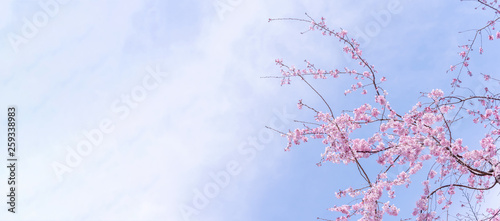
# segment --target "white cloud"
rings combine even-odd
[[[16,54],[11,51],[0,53],[8,63],[0,67],[1,94],[15,94],[1,99],[1,105],[17,104],[20,109],[21,166],[20,209],[17,220],[42,219],[156,220],[161,219],[180,220],[179,205],[191,203],[194,189],[203,188],[211,179],[208,173],[223,170],[228,162],[234,160],[241,163],[243,170],[195,219],[202,220],[228,220],[227,208],[232,208],[234,217],[246,217],[253,209],[240,209],[247,203],[254,203],[265,187],[254,187],[256,181],[277,172],[290,158],[282,152],[284,140],[276,135],[254,159],[247,162],[248,155],[239,153],[237,148],[250,137],[258,137],[264,133],[263,127],[275,120],[282,125],[273,110],[293,112],[298,98],[305,98],[315,102],[317,98],[307,86],[296,80],[293,87],[279,87],[279,80],[259,77],[279,74],[279,70],[274,64],[274,59],[281,58],[300,65],[303,59],[312,57],[328,67],[345,62],[333,43],[313,43],[320,38],[318,33],[299,35],[308,25],[289,21],[267,22],[267,18],[300,17],[306,12],[315,17],[326,16],[334,27],[356,25],[362,18],[351,16],[344,3],[332,2],[313,3],[305,1],[242,1],[225,14],[224,20],[220,20],[211,2],[184,3],[127,1],[108,1],[99,3],[72,1],[60,9],[60,13]],[[104,117],[112,120],[115,130],[103,136],[103,142],[59,183],[51,166],[53,161],[64,162],[67,155],[66,148],[75,148],[79,141],[85,139],[82,131],[97,128]],[[148,66],[157,64],[171,76],[157,88],[149,91],[147,97],[123,119],[109,108],[112,104],[141,84]],[[342,86],[337,82],[324,88]],[[16,31],[20,27],[9,27]],[[7,189],[4,183],[0,188]]]

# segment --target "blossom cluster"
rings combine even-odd
[[[305,126],[282,134],[289,140],[285,150],[289,151],[292,147],[311,140],[319,140],[326,147],[321,156],[321,164],[328,162],[336,164],[353,164],[359,169],[360,175],[366,182],[365,187],[357,188],[349,187],[334,194],[339,198],[350,196],[355,199],[352,203],[330,207],[330,211],[335,211],[341,214],[336,220],[348,220],[354,217],[361,217],[360,220],[382,220],[385,215],[398,216],[400,209],[389,201],[397,196],[397,186],[408,188],[417,173],[427,173],[427,179],[422,182],[423,189],[419,199],[415,203],[413,214],[419,220],[427,220],[440,219],[440,212],[432,209],[430,205],[436,202],[441,210],[448,210],[453,203],[452,197],[457,194],[457,189],[472,191],[477,203],[484,202],[484,193],[500,183],[500,161],[496,142],[500,137],[500,114],[500,96],[474,96],[464,97],[447,94],[441,89],[435,89],[425,95],[427,100],[418,102],[408,111],[404,113],[394,110],[390,104],[387,93],[380,85],[386,81],[386,77],[380,77],[374,67],[367,62],[356,40],[349,37],[348,32],[343,29],[336,31],[327,27],[324,17],[319,23],[310,18],[310,30],[319,30],[323,35],[336,37],[344,46],[343,51],[351,55],[352,60],[358,61],[362,71],[357,71],[346,67],[332,70],[316,68],[313,64],[306,60],[306,67],[302,69],[287,65],[282,59],[276,59],[276,63],[281,69],[282,84],[290,84],[292,78],[298,78],[309,84],[306,77],[311,76],[315,79],[337,78],[342,75],[348,76],[358,81],[346,90],[345,95],[361,89],[363,95],[373,96],[372,102],[363,104],[349,112],[335,114],[326,101],[329,111],[319,111],[300,101],[297,105],[300,110],[306,107],[314,111],[314,122],[303,124]],[[458,112],[462,111],[474,117],[472,123],[492,129],[481,138],[477,144],[470,147],[464,144],[464,139],[454,137],[452,124],[457,121],[446,118],[446,114],[453,111]],[[373,159],[383,168],[382,172],[375,174],[368,174],[359,159]],[[409,169],[400,173],[394,178],[390,178],[386,175],[396,164],[405,165]],[[499,208],[488,208],[488,212],[493,220],[500,220]],[[471,44],[460,55],[464,59],[463,66],[467,68]],[[361,138],[354,136],[354,132],[362,129],[370,131],[371,136]],[[481,104],[473,109],[465,109],[462,104],[475,100]],[[455,86],[461,82],[457,76]]]

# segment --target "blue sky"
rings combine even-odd
[[[457,32],[479,27],[494,15],[473,9],[476,3],[457,1],[427,1],[415,2],[407,0],[367,1],[272,1],[254,0],[169,1],[151,0],[103,1],[53,0],[23,1],[3,0],[0,4],[0,65],[1,115],[6,116],[7,105],[18,106],[19,156],[18,214],[13,215],[3,210],[0,215],[1,220],[184,220],[179,208],[192,207],[197,213],[189,216],[189,220],[314,220],[318,217],[335,218],[337,214],[325,210],[337,203],[334,191],[359,183],[354,166],[316,165],[324,148],[321,143],[311,142],[284,153],[286,140],[264,128],[273,125],[284,130],[295,128],[294,119],[309,120],[313,114],[295,107],[299,99],[321,109],[325,107],[306,85],[297,80],[290,86],[280,86],[279,80],[260,78],[264,76],[279,75],[279,68],[273,64],[276,57],[302,68],[305,58],[326,69],[348,66],[358,68],[342,52],[338,41],[315,32],[299,34],[308,28],[308,24],[289,21],[268,22],[269,18],[291,17],[304,18],[305,11],[314,18],[325,17],[332,28],[342,27],[354,35],[372,33],[363,48],[365,57],[388,79],[385,86],[392,104],[400,111],[405,111],[416,103],[419,94],[439,87],[448,92],[451,76],[444,73],[450,65],[458,62],[457,45],[465,43],[472,33],[459,34]],[[344,97],[343,92],[352,83],[344,79],[330,80],[312,82],[322,92],[336,112],[362,104],[364,98],[358,96]],[[498,56],[498,42],[484,41],[486,53],[472,63],[478,71],[486,73],[499,70],[493,63]],[[197,192],[216,183],[212,175],[233,172],[228,183],[222,182],[201,207],[196,208],[193,204]],[[404,194],[400,200],[402,212],[410,215],[417,195]],[[391,14],[389,20],[380,22],[376,17],[387,10],[390,4],[399,4],[400,12]],[[23,28],[35,18],[39,24],[34,32],[23,35]],[[79,147],[84,154],[70,166],[67,160]],[[9,40],[13,34],[27,39],[18,45]],[[67,165],[68,171],[58,175],[54,165]],[[8,186],[2,180],[0,189],[6,193]],[[1,170],[0,177],[7,178],[7,170]],[[0,132],[5,140],[6,128],[1,127]],[[481,82],[477,74],[470,81]],[[369,28],[378,25],[378,31]]]

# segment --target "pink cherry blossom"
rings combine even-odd
[[[303,104],[301,99],[297,105],[300,110],[304,105],[315,113],[310,121],[301,121],[303,126],[281,134],[289,140],[284,150],[289,151],[293,146],[314,140],[325,148],[318,166],[327,163],[351,165],[357,169],[362,184],[357,187],[348,187],[334,193],[336,198],[350,197],[355,200],[345,200],[346,204],[333,206],[328,210],[339,213],[337,220],[382,220],[385,215],[400,216],[400,208],[386,200],[396,198],[397,191],[403,191],[416,183],[421,189],[420,196],[414,203],[413,216],[418,220],[429,220],[442,219],[439,209],[449,211],[459,201],[454,198],[463,197],[462,192],[472,193],[468,199],[478,204],[487,200],[484,193],[500,183],[500,162],[496,142],[500,137],[500,94],[491,88],[481,92],[486,94],[459,94],[466,90],[456,90],[465,80],[459,74],[463,71],[472,77],[470,58],[472,49],[479,49],[480,55],[484,52],[482,46],[478,46],[475,40],[460,46],[459,58],[460,62],[450,66],[450,71],[458,70],[450,77],[452,90],[434,89],[422,92],[423,96],[408,110],[395,109],[390,104],[391,97],[385,87],[387,79],[379,74],[363,55],[358,42],[354,39],[347,38],[347,30],[336,31],[326,26],[323,17],[319,23],[308,16],[310,20],[300,20],[309,22],[311,29],[338,40],[347,54],[359,65],[356,69],[349,67],[329,67],[322,69],[307,60],[302,69],[287,64],[281,59],[276,59],[276,64],[281,70],[281,84],[290,84],[292,78],[299,79],[307,83],[323,101],[324,107],[314,107]],[[366,103],[359,104],[352,100],[351,108],[345,111],[343,107],[330,105],[323,95],[310,84],[309,80],[326,79],[328,75],[336,79],[343,77],[353,82],[343,88],[345,95],[359,96],[355,91],[362,90],[361,94],[371,94]],[[475,141],[460,137],[461,132],[485,131],[485,134]],[[500,220],[500,208],[488,208],[484,219]],[[486,27],[476,31],[476,36],[481,36],[482,31],[491,33],[496,23],[492,20]],[[495,1],[478,1],[479,5],[500,8]],[[499,81],[489,75],[482,74],[485,80]],[[404,166],[405,170],[395,171],[398,165]],[[456,117],[461,113],[470,118]],[[500,32],[496,31],[496,38],[500,38]],[[394,94],[407,93],[406,91],[398,91]],[[494,36],[489,34],[488,39],[493,40]]]
[[[486,81],[490,80],[491,76],[490,78],[490,75],[483,75],[485,80]]]

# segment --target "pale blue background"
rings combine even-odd
[[[37,13],[44,12],[40,5],[51,1],[25,1],[1,0],[0,5],[0,112],[4,123],[7,105],[18,105],[19,138],[18,213],[14,215],[6,213],[6,206],[0,207],[0,220],[183,220],[179,208],[191,205],[196,191],[213,182],[210,173],[224,170],[228,162],[237,162],[241,171],[202,208],[189,220],[314,220],[318,217],[333,219],[339,214],[326,211],[329,207],[341,203],[334,196],[334,192],[352,185],[358,187],[361,180],[354,166],[316,165],[324,148],[320,142],[311,142],[285,153],[286,139],[263,128],[273,122],[285,130],[301,126],[293,123],[292,119],[311,120],[312,113],[295,109],[298,99],[326,111],[322,103],[304,83],[296,80],[289,86],[280,87],[278,79],[261,79],[262,76],[279,75],[279,68],[273,64],[276,58],[282,58],[286,63],[304,67],[303,59],[307,59],[324,69],[349,67],[360,69],[344,55],[337,40],[321,36],[317,31],[301,35],[309,26],[305,23],[286,21],[268,23],[268,18],[292,17],[305,18],[305,12],[315,18],[326,17],[328,25],[335,29],[342,27],[354,36],[374,25],[381,27],[362,47],[365,57],[389,80],[385,84],[391,104],[404,113],[416,103],[419,93],[441,88],[447,93],[452,75],[445,73],[449,66],[459,62],[457,45],[466,43],[473,33],[458,34],[458,32],[480,27],[493,17],[492,13],[473,9],[479,4],[459,1],[411,1],[407,0],[379,1],[300,1],[233,0],[185,1],[135,0],[83,1],[73,0],[57,3],[58,10],[36,34],[15,50],[8,37],[12,33],[21,35],[25,17],[30,22]],[[86,139],[83,131],[97,128],[103,119],[112,120],[115,131],[104,135],[102,143],[59,181],[53,168],[54,162],[64,163],[69,149],[75,149],[78,143]],[[111,108],[113,104],[142,84],[148,66],[157,67],[170,75],[123,117]],[[336,113],[372,101],[373,97],[344,97],[343,92],[353,82],[346,79],[311,81],[321,91]],[[478,73],[469,80],[473,83],[481,82],[480,72],[494,75],[498,71],[499,41],[489,42],[484,35],[485,55],[473,61],[473,67]],[[401,208],[401,218],[411,217],[412,208],[423,187],[416,180],[413,191],[403,190],[396,201]],[[390,2],[400,3],[400,11],[381,24],[376,18],[387,9]],[[257,150],[245,145],[243,150],[255,153],[254,158],[238,148],[254,137],[262,148]],[[0,192],[7,192],[6,170],[0,170]],[[0,127],[1,140],[5,140],[6,128]],[[485,83],[491,89],[497,88],[497,84]],[[284,109],[290,118],[282,120]],[[225,8],[220,12],[214,5]]]

